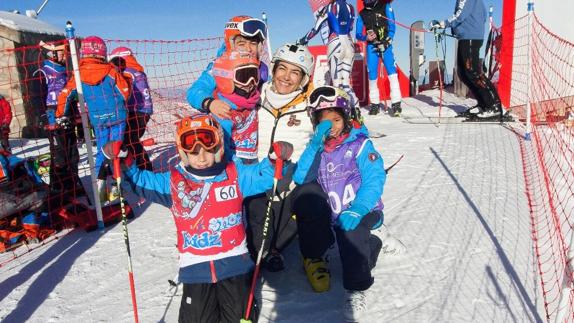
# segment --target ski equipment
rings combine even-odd
[[[107,48],[105,43],[103,39],[99,37],[95,36],[89,36],[81,41],[80,53],[83,58],[91,57],[100,59],[105,60],[107,56]]]
[[[318,124],[317,115],[321,110],[333,108],[337,108],[342,109],[344,115],[348,120],[352,109],[349,96],[344,90],[331,86],[322,86],[313,90],[309,96],[308,107],[308,114],[314,127]]]
[[[306,46],[293,44],[285,44],[278,49],[275,53],[271,61],[271,71],[274,72],[275,70],[275,64],[279,61],[283,61],[295,65],[301,69],[305,75],[302,80],[301,87],[303,87],[307,85],[313,73],[314,65],[314,58]]]
[[[215,150],[216,162],[220,162],[222,160],[224,152],[223,145],[223,131],[219,123],[216,119],[209,115],[203,114],[197,114],[193,116],[186,117],[179,121],[176,126],[176,143],[181,159],[187,161],[186,153],[192,152],[198,144],[207,150]]]
[[[108,59],[110,60],[116,57],[125,57],[133,55],[133,53],[131,49],[127,47],[118,47],[111,51]]]
[[[225,28],[224,35],[225,43],[227,50],[232,50],[232,42],[234,37],[238,36],[249,37],[256,37],[259,42],[263,42],[267,37],[267,26],[263,21],[249,16],[242,15],[240,16],[236,16],[232,18],[226,23]]]
[[[235,89],[235,84],[242,86],[247,86],[250,84],[255,84],[254,89],[259,83],[259,78],[260,74],[259,69],[259,60],[247,53],[233,52],[226,52],[215,60],[212,70],[212,75],[214,76],[218,90],[224,94],[232,94]]]

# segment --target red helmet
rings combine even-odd
[[[89,36],[81,41],[80,54],[84,57],[92,57],[101,59],[105,61],[107,54],[107,48],[104,40],[99,37],[95,36]]]
[[[132,50],[130,48],[126,47],[116,47],[110,54],[109,59],[111,59],[115,57],[121,57],[132,56],[133,54]]]
[[[187,155],[184,153],[192,152],[198,144],[205,149],[214,151],[216,163],[222,160],[224,152],[223,131],[218,121],[210,115],[202,114],[195,114],[195,115],[182,118],[176,125],[176,143],[181,159],[187,163]]]
[[[253,82],[257,86],[259,82],[259,60],[248,53],[232,52],[225,52],[215,60],[212,70],[212,75],[213,75],[218,89],[221,93],[230,94],[234,92],[235,84],[246,86]]]
[[[267,36],[267,28],[265,23],[261,20],[247,16],[241,15],[243,16],[236,16],[232,18],[226,23],[225,28],[224,35],[225,43],[227,50],[233,50],[231,45],[234,37],[239,35],[250,38],[251,37],[256,37],[261,43],[265,40]]]

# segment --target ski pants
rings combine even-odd
[[[401,101],[401,95],[394,55],[392,45],[388,46],[382,55],[375,45],[368,43],[367,48],[367,64],[369,84],[369,95],[370,103],[375,104],[380,104],[380,93],[378,87],[377,81],[380,73],[379,68],[379,61],[381,57],[383,62],[388,77],[389,75],[391,103],[396,103]]]
[[[309,212],[303,212],[304,218],[297,213],[297,225],[305,224],[308,235],[304,236],[307,240],[303,242],[300,235],[301,248],[302,252],[306,248],[307,255],[303,253],[304,257],[318,258],[323,256],[336,239],[341,259],[343,270],[343,285],[346,290],[366,290],[373,284],[374,280],[371,274],[371,270],[376,263],[376,258],[380,249],[380,240],[370,233],[371,229],[383,219],[383,213],[380,211],[373,211],[365,216],[355,230],[347,231],[342,230],[337,226],[331,225],[331,210],[329,207],[328,212],[321,212],[313,208],[317,206],[310,203],[312,201],[306,200],[301,201],[306,203]],[[300,207],[305,207],[303,203]]]
[[[108,143],[114,141],[123,141],[124,137],[125,127],[125,121],[110,125],[98,125],[93,127],[95,133],[97,149],[95,164],[95,170],[98,175],[98,179],[106,179],[108,174],[109,173],[101,168],[107,168],[106,158],[103,153],[103,147]]]
[[[214,322],[231,323],[237,323],[244,317],[250,290],[250,286],[252,273],[232,277],[213,283],[207,283],[183,284],[183,293],[179,313],[179,323],[210,323]],[[258,319],[258,310],[254,299],[249,319],[256,323]]]
[[[486,110],[497,110],[501,108],[500,103],[500,99],[497,90],[490,80],[486,76],[481,67],[479,57],[479,52],[483,42],[483,40],[458,40],[457,59],[457,69],[462,81],[469,89],[477,101],[479,106]]]
[[[146,151],[140,141],[146,130],[146,126],[151,116],[148,114],[137,112],[129,112],[127,118],[125,135],[124,140],[127,150],[131,153],[135,160],[136,166],[141,169],[153,171],[152,163]]]
[[[359,102],[351,86],[351,75],[355,51],[353,41],[349,35],[340,35],[330,40],[327,47],[328,59],[330,68],[330,72],[333,86],[342,88],[352,99],[353,106]]]
[[[78,174],[78,170],[79,154],[77,146],[77,138],[74,126],[67,128],[60,128],[50,131],[49,136],[51,162],[49,174],[50,180],[50,190],[54,195],[51,201],[56,203],[56,205],[60,205],[75,198],[79,195],[84,195],[85,192]],[[53,201],[57,199],[60,201]]]

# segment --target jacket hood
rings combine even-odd
[[[92,58],[85,58],[80,60],[80,72],[82,75],[82,82],[91,85],[95,85],[101,82],[110,72],[113,67],[109,64],[98,59]]]
[[[143,72],[144,70],[144,68],[139,64],[134,56],[131,55],[123,57],[126,63],[126,67],[135,69],[136,70],[139,72]]]

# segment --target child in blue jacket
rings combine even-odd
[[[244,317],[251,281],[253,266],[246,244],[245,221],[242,211],[243,198],[262,193],[272,187],[274,167],[268,158],[259,163],[249,165],[224,159],[223,131],[216,119],[203,113],[181,119],[177,124],[176,143],[181,160],[178,165],[161,174],[137,168],[128,156],[124,175],[137,194],[151,201],[159,203],[171,209],[176,226],[179,261],[179,279],[184,286],[178,322],[237,322]],[[293,147],[285,142],[277,142],[274,156],[281,159],[289,159]]]
[[[351,104],[348,95],[341,89],[329,86],[324,86],[315,89],[310,95],[308,111],[315,129],[315,133],[299,160],[294,179],[298,185],[316,179],[328,197],[331,208],[331,222],[334,230],[343,268],[343,285],[346,291],[346,300],[343,310],[347,320],[357,321],[366,308],[366,297],[364,293],[375,281],[370,272],[375,265],[382,243],[379,238],[371,234],[371,230],[382,225],[383,219],[383,205],[381,198],[386,178],[383,160],[369,139],[366,129],[350,118]],[[330,245],[330,241],[317,241],[317,244],[323,244],[325,252]]]

